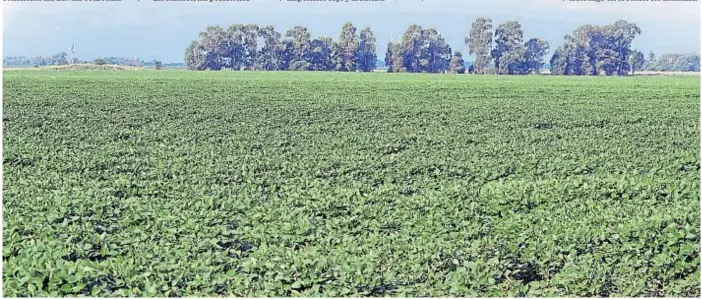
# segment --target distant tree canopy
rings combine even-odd
[[[3,58],[3,66],[26,67],[38,67],[54,65],[64,65],[68,64],[67,53],[65,52],[59,52],[59,53],[49,56],[44,57],[40,56],[33,57],[21,56],[9,57]]]
[[[523,46],[523,32],[520,23],[515,21],[508,21],[501,24],[495,29],[495,47],[492,51],[492,56],[497,74],[519,74],[523,73],[525,59],[525,50]]]
[[[489,66],[491,57],[491,51],[493,39],[492,24],[492,20],[488,18],[478,18],[472,24],[468,34],[465,39],[465,43],[468,47],[469,53],[471,55],[475,55],[475,60],[472,66],[471,73],[481,74],[485,73],[485,69]]]
[[[636,71],[641,71],[645,63],[645,56],[642,51],[634,50],[630,52],[629,59],[629,63],[631,70],[632,75],[634,75]]]
[[[415,24],[409,26],[399,42],[389,44],[386,60],[390,65],[387,72],[435,73],[447,71],[452,57],[452,51],[448,44],[438,31],[432,28],[424,29],[420,26]]]
[[[3,58],[3,66],[8,67],[40,67],[58,65],[65,65],[69,64],[68,54],[65,52],[60,52],[51,56],[41,57],[43,56],[29,57],[25,56],[9,57]],[[96,63],[112,65],[137,66],[143,66],[145,62],[137,58],[111,57],[105,57],[103,58],[98,58],[88,61],[74,58],[75,63]]]
[[[449,68],[449,72],[452,73],[456,73],[461,74],[465,73],[466,69],[465,68],[465,62],[463,58],[462,54],[460,51],[456,51],[453,56],[450,62]]]
[[[337,40],[325,36],[313,39],[306,27],[297,26],[281,34],[272,26],[234,24],[225,29],[219,26],[209,26],[185,49],[185,66],[192,70],[276,70],[370,72],[376,68],[376,39],[370,27],[359,31],[352,23],[348,22],[343,25]],[[475,59],[466,71],[464,57],[459,51],[453,52],[444,37],[435,28],[423,28],[418,24],[409,25],[399,41],[390,41],[385,49],[385,64],[388,72],[437,73],[441,72],[485,74],[530,74],[539,73],[546,63],[544,58],[550,49],[549,42],[539,38],[531,38],[525,41],[521,24],[516,21],[508,21],[500,24],[493,30],[492,19],[481,17],[472,22],[464,40],[469,55],[473,55]],[[633,41],[642,31],[637,25],[622,19],[612,24],[602,25],[584,25],[564,37],[565,42],[554,51],[549,62],[551,73],[557,75],[625,75],[643,70],[660,71],[700,71],[699,54],[666,54],[657,59],[651,52],[647,60],[643,52],[631,49]]]
[[[376,40],[370,27],[360,31],[350,22],[343,25],[337,41],[325,36],[313,39],[306,27],[296,26],[283,34],[277,32],[273,26],[261,26],[253,24],[236,24],[229,26],[226,30],[219,26],[209,26],[185,49],[185,66],[191,70],[266,70],[270,71],[281,70],[314,71],[355,71],[370,72],[376,68]]]
[[[649,60],[645,62],[645,71],[674,72],[700,72],[700,55],[695,53],[679,54],[662,54],[657,60],[653,53],[649,53]]]
[[[101,59],[106,63],[104,64],[112,65],[133,66],[142,66],[146,63],[144,61],[138,58],[120,57],[102,57],[104,58],[99,58]]]
[[[151,64],[154,68],[154,69],[158,70],[162,70],[164,68],[163,63],[159,60],[153,60],[152,64]]]
[[[566,35],[564,44],[557,48],[550,61],[551,73],[557,75],[626,75],[631,69],[630,60],[632,52],[631,47],[632,42],[637,35],[642,34],[640,29],[636,24],[621,20],[613,24],[601,26],[585,25],[575,30],[572,35]]]
[[[371,72],[376,68],[377,57],[376,38],[372,30],[367,27],[360,30],[348,21],[341,28],[337,39],[325,36],[313,38],[305,26],[296,26],[282,33],[277,31],[273,26],[262,26],[254,24],[233,24],[225,29],[220,26],[207,26],[184,51],[184,66],[191,70],[268,70]],[[468,29],[464,41],[467,51],[474,59],[467,71],[463,54],[459,51],[454,52],[442,35],[435,28],[424,28],[416,24],[410,25],[398,41],[390,41],[385,49],[385,64],[387,72],[436,73],[510,74],[514,75],[539,73],[546,63],[544,58],[550,49],[549,42],[539,38],[525,39],[521,24],[516,21],[507,21],[493,28],[492,19],[482,17],[476,19]],[[620,20],[612,24],[600,25],[583,25],[564,37],[564,43],[553,51],[548,67],[553,75],[626,75],[641,71],[661,71],[700,72],[700,55],[692,53],[686,54],[664,54],[657,58],[652,52],[646,56],[643,52],[631,48],[634,40],[642,31],[635,23]],[[61,52],[47,57],[32,57],[20,56],[3,58],[3,66],[10,67],[46,66],[68,64],[67,53]],[[156,68],[162,68],[164,64],[153,62],[146,63],[138,58],[106,57],[90,61],[113,65],[142,66],[150,65]],[[76,63],[88,63],[75,59]]]
[[[185,50],[185,66],[192,70],[271,70],[369,72],[376,68],[376,39],[370,27],[360,31],[348,21],[342,27],[337,40],[325,36],[313,39],[306,27],[296,26],[283,34],[279,33],[271,26],[235,24],[226,29],[219,26],[208,26]],[[545,40],[534,38],[524,41],[521,26],[517,21],[509,21],[499,25],[493,35],[491,19],[479,18],[472,25],[465,39],[470,54],[476,56],[476,61],[470,69],[473,73],[521,74],[538,73],[544,64],[544,58],[550,47]],[[435,28],[424,28],[414,23],[408,27],[399,41],[390,41],[386,47],[385,63],[388,72],[433,73],[449,72],[454,73],[465,73],[465,62],[460,52],[453,52],[445,38]]]

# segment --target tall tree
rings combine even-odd
[[[524,57],[525,51],[523,43],[523,32],[519,23],[515,21],[507,21],[507,22],[500,24],[495,31],[495,49],[492,50],[492,55],[498,74],[520,74],[523,70]]]
[[[586,46],[578,42],[577,39],[570,35],[566,35],[564,39],[565,40],[563,48],[564,53],[566,53],[566,64],[565,75],[587,75],[591,71],[591,67],[588,59]]]
[[[350,21],[343,25],[338,41],[341,52],[338,58],[336,70],[341,71],[355,71],[357,66],[356,57],[356,50],[358,47],[359,41],[358,37],[356,33],[357,30]]]
[[[205,57],[205,50],[203,46],[196,40],[191,42],[189,46],[186,48],[185,55],[185,65],[187,69],[192,70],[206,70]]]
[[[605,49],[603,47],[605,38],[602,30],[599,26],[585,25],[576,29],[573,33],[573,39],[569,42],[577,44],[578,49],[584,50],[587,60],[582,62],[582,69],[585,73],[581,75],[598,75],[600,71],[598,67],[598,53],[603,55]],[[581,55],[579,52],[572,52]]]
[[[651,61],[655,61],[656,59],[656,58],[655,54],[651,51],[652,52],[649,52],[648,60],[649,62]]]
[[[208,26],[199,36],[199,43],[204,47],[205,53],[205,65],[208,70],[220,70],[223,66],[224,63],[223,59],[228,43],[227,35],[224,29],[219,26]]]
[[[488,18],[477,18],[472,24],[468,35],[465,39],[465,43],[468,47],[469,51],[469,55],[475,55],[475,60],[473,64],[474,72],[480,74],[484,73],[485,68],[489,65],[493,38],[492,25],[492,20]]]
[[[387,49],[385,60],[386,66],[388,67],[387,72],[398,73],[403,72],[407,72],[407,69],[403,66],[404,60],[404,55],[402,45],[398,42],[394,43],[389,41]]]
[[[276,55],[280,58],[279,63],[279,70],[292,70],[295,63],[298,62],[295,55],[295,47],[294,43],[290,40],[286,39],[287,40],[283,40],[277,49],[277,53]]]
[[[291,51],[291,57],[289,63],[289,70],[309,70],[309,58],[311,45],[310,34],[305,26],[295,26],[294,28],[286,32],[286,39],[289,43],[286,48],[286,50]],[[291,44],[292,49],[288,48]]]
[[[587,25],[581,26],[574,31],[572,35],[567,35],[560,52],[551,59],[557,62],[565,62],[563,71],[564,75],[598,75],[602,73],[609,75],[626,75],[631,67],[629,61],[631,50],[631,45],[634,38],[642,32],[636,24],[620,20],[613,24],[599,26]],[[559,71],[556,67],[552,69]]]
[[[460,51],[456,51],[453,56],[450,63],[449,71],[452,73],[456,73],[461,74],[465,73],[465,64],[464,60]]]
[[[420,49],[423,43],[422,38],[422,32],[423,30],[421,26],[414,24],[409,26],[403,35],[400,44],[402,59],[402,67],[407,72],[420,72],[420,58],[421,54]]]
[[[332,60],[333,42],[331,38],[327,37],[321,37],[316,39],[311,42],[310,65],[310,70],[319,71],[326,71],[333,70],[334,64]]]
[[[627,74],[629,70],[629,57],[631,50],[631,45],[636,36],[641,34],[641,29],[634,23],[630,23],[624,20],[620,20],[612,24],[611,27],[615,49],[612,49],[617,52],[617,74],[621,76]]]
[[[387,72],[394,72],[393,67],[393,53],[394,43],[392,42],[388,42],[385,57],[385,65],[387,68]]]
[[[405,54],[403,53],[403,49],[402,44],[398,43],[394,43],[392,46],[392,51],[393,55],[392,62],[392,68],[393,72],[399,72],[401,73],[408,72],[407,68],[404,65],[404,60]]]
[[[258,51],[258,36],[259,26],[255,24],[248,24],[243,27],[243,47],[245,52],[243,65],[245,69],[250,70],[255,69],[257,59]]]
[[[524,58],[526,67],[525,68],[527,73],[538,73],[544,65],[544,60],[543,58],[549,50],[549,45],[547,41],[540,39],[536,38],[532,38],[525,43],[525,58]]]
[[[241,70],[246,64],[246,57],[244,25],[240,24],[234,24],[229,26],[226,33],[227,37],[226,49],[223,53],[223,61],[224,67],[234,70]]]
[[[280,55],[283,46],[280,41],[282,35],[272,26],[261,27],[258,33],[259,37],[263,40],[263,45],[257,57],[258,62],[257,64],[259,69],[266,70],[277,70],[281,69],[281,59]]]
[[[359,42],[358,47],[356,54],[357,69],[364,72],[368,72],[373,71],[376,67],[377,56],[376,51],[376,40],[372,31],[368,26],[361,31],[359,38]]]
[[[564,38],[565,42],[562,46],[556,49],[550,61],[551,69],[551,74],[556,75],[586,75],[590,71],[589,66],[586,48],[580,43],[578,43],[577,39],[570,35],[565,35]]]
[[[642,70],[643,67],[645,63],[645,56],[642,51],[634,50],[630,53],[629,59],[629,63],[631,70],[631,75],[635,75],[635,71],[638,70]]]
[[[655,54],[651,51],[652,52],[649,52],[647,61],[646,62],[644,68],[646,70],[651,70],[652,66],[654,66],[656,63],[656,58]]]
[[[568,55],[562,47],[558,47],[554,52],[554,53],[550,60],[550,71],[552,75],[566,75],[567,63],[567,55]]]
[[[448,70],[450,61],[452,57],[451,48],[438,31],[432,28],[422,30],[421,41],[422,39],[422,44],[419,55],[420,61],[419,72],[438,73]]]
[[[385,61],[388,66],[388,72],[423,72],[432,73],[443,72],[448,70],[452,52],[448,44],[438,31],[432,28],[426,29],[422,29],[420,25],[410,25],[404,33],[400,42],[396,43],[388,43]]]

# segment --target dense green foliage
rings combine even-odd
[[[528,74],[538,72],[544,64],[543,57],[549,49],[548,42],[534,37],[525,43],[523,41],[523,33],[520,23],[515,21],[508,21],[499,25],[495,31],[494,36],[495,48],[492,49],[493,38],[492,25],[492,20],[488,18],[478,18],[472,24],[464,40],[470,55],[475,55],[476,59],[469,72],[477,74],[495,73],[500,74]],[[388,43],[385,61],[389,72],[434,73],[448,72],[453,73],[463,73],[456,70],[456,61],[463,59],[455,55],[451,58],[451,48],[437,30],[432,28],[425,29],[417,25],[411,25],[405,32],[400,41]],[[490,58],[494,59],[494,68],[490,68]]]
[[[218,296],[382,296],[700,296],[699,77],[509,77],[406,74],[178,72],[13,72],[4,73],[3,296],[75,295],[112,296]]]
[[[460,51],[455,51],[450,63],[449,68],[449,72],[451,73],[455,73],[462,74],[466,72],[465,63],[462,54]]]
[[[636,50],[631,50],[629,56],[629,61],[628,61],[632,75],[634,75],[636,71],[640,71],[644,66],[646,62],[645,57],[645,56],[642,51]]]
[[[452,56],[451,48],[441,34],[435,28],[423,28],[418,25],[414,24],[409,26],[398,42],[388,44],[389,53],[386,59],[389,63],[388,72],[433,73],[440,73],[448,70]]]
[[[371,28],[365,28],[359,34],[351,22],[347,22],[342,27],[338,40],[322,37],[312,40],[307,28],[303,26],[296,26],[285,33],[284,37],[271,26],[233,24],[226,30],[220,26],[209,26],[199,34],[198,38],[190,43],[185,52],[185,65],[192,70],[241,70],[350,71],[369,72],[375,70],[376,54],[376,40]],[[544,64],[543,57],[549,49],[548,42],[535,38],[524,43],[520,24],[515,21],[509,21],[500,25],[495,32],[496,49],[491,50],[493,33],[491,19],[479,18],[473,24],[465,40],[469,53],[477,56],[477,66],[476,73],[482,74],[489,63],[490,56],[495,60],[496,74],[526,74],[539,71]],[[416,24],[412,24],[406,30],[399,41],[392,41],[388,43],[385,61],[388,72],[430,73],[457,72],[451,64],[452,50],[443,36],[435,28],[423,28]],[[259,45],[259,41],[264,41],[265,45]]]
[[[479,74],[483,74],[489,65],[491,56],[491,51],[493,39],[492,24],[492,19],[488,18],[477,18],[471,25],[471,27],[467,35],[464,40],[470,55],[475,55],[475,60],[473,64],[473,73]]]
[[[376,40],[370,28],[365,28],[359,34],[351,22],[343,25],[338,40],[326,36],[313,39],[305,26],[296,26],[282,35],[272,26],[234,24],[227,29],[217,26],[208,26],[185,51],[185,65],[192,70],[216,70],[227,69],[238,70],[355,71],[369,72],[375,70],[376,54]],[[647,64],[643,53],[630,47],[641,31],[637,24],[620,19],[612,24],[600,25],[583,25],[564,37],[565,42],[553,52],[549,64],[552,75],[626,75],[646,68],[652,71],[699,71],[699,55],[668,55],[665,60],[653,61]],[[521,24],[516,21],[507,21],[500,24],[493,30],[492,19],[480,17],[472,23],[464,39],[469,54],[475,57],[470,73],[481,74],[507,74],[514,75],[539,73],[546,63],[544,58],[548,53],[551,45],[541,38],[531,38],[525,41]],[[452,49],[437,29],[412,24],[408,27],[399,40],[392,40],[387,45],[384,62],[388,72],[431,73],[456,72],[451,61],[461,59],[452,55]]]
[[[631,45],[636,36],[641,35],[641,30],[635,23],[631,23],[624,20],[620,20],[612,24],[604,25],[585,25],[578,28],[571,34],[564,36],[565,43],[555,51],[550,62],[552,74],[561,75],[627,75],[631,68],[629,63],[632,50]]]
[[[690,53],[686,54],[663,54],[657,60],[653,54],[651,54],[646,66],[646,70],[651,71],[661,71],[666,72],[666,71],[689,72],[700,72],[700,55],[695,53]]]
[[[544,68],[550,68],[552,75],[621,75],[634,74],[638,71],[681,72],[700,72],[699,54],[664,54],[659,61],[651,54],[647,61],[642,51],[630,48],[634,40],[642,31],[636,24],[622,20],[606,25],[583,25],[564,37],[565,43],[554,51],[547,66],[544,58],[550,51],[550,43],[540,38],[525,39],[521,24],[516,21],[507,21],[500,24],[493,30],[492,18],[479,17],[469,27],[464,40],[467,51],[474,59],[467,71],[474,74],[507,74],[514,75],[539,73]],[[331,71],[366,72],[375,71],[378,62],[376,38],[369,26],[360,31],[349,21],[342,26],[337,40],[327,36],[314,38],[305,26],[295,26],[282,34],[273,27],[254,24],[233,24],[226,28],[216,25],[206,27],[186,49],[184,63],[173,63],[156,66],[152,61],[146,62],[138,58],[112,57],[99,58],[90,61],[100,64],[153,67],[185,67],[191,70]],[[451,56],[453,50],[436,28],[423,28],[416,24],[411,24],[400,39],[388,42],[384,60],[387,72],[434,73],[464,73],[456,64],[463,57]],[[39,67],[70,64],[65,51],[49,56],[19,56],[3,58],[3,67]],[[75,63],[89,63],[73,57]]]
[[[370,28],[365,28],[358,33],[352,23],[348,22],[343,25],[338,41],[325,36],[312,40],[308,29],[303,26],[296,26],[286,32],[284,36],[277,32],[273,26],[261,26],[254,24],[234,24],[225,29],[220,26],[208,26],[185,50],[185,66],[191,70],[257,70],[276,71],[283,70],[306,71],[357,71],[370,72],[376,68],[376,40]],[[263,46],[258,42],[263,40]]]

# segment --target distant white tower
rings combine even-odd
[[[71,55],[70,60],[71,62],[69,63],[74,64],[75,64],[75,44],[71,44],[73,45],[67,49],[71,50]]]

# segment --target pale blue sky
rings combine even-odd
[[[106,56],[135,56],[145,60],[158,59],[168,62],[182,62],[185,47],[209,24],[227,26],[234,23],[252,23],[275,26],[280,33],[296,25],[306,25],[314,37],[324,35],[337,37],[343,22],[350,21],[359,28],[370,26],[377,36],[379,59],[383,60],[386,44],[391,37],[398,38],[411,23],[438,29],[446,38],[454,50],[466,51],[462,40],[473,19],[482,16],[491,17],[495,24],[508,20],[516,20],[522,23],[526,38],[541,37],[551,42],[551,51],[561,44],[563,35],[583,24],[600,24],[613,22],[621,18],[637,23],[644,33],[636,39],[634,46],[646,52],[653,51],[659,55],[665,52],[700,52],[700,2],[577,2],[558,0],[389,0],[384,2],[302,3],[277,0],[251,0],[247,2],[156,2],[150,0],[124,0],[118,2],[3,2],[3,56],[30,55],[47,55],[66,50],[72,43],[76,44],[77,57],[84,59]]]

